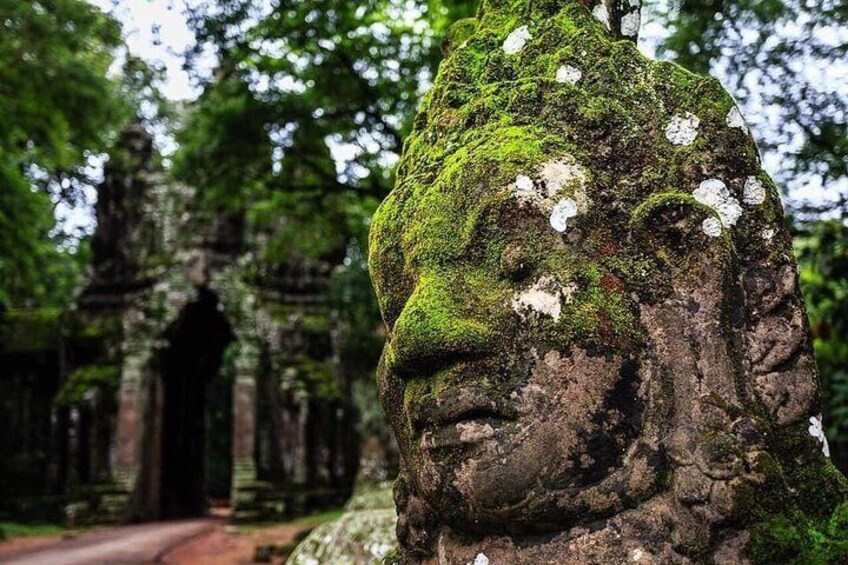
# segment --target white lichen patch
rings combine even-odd
[[[552,227],[559,233],[563,233],[568,229],[569,220],[588,211],[590,203],[587,193],[588,174],[570,155],[544,163],[535,180],[527,175],[518,175],[513,185],[514,196],[521,205],[530,205],[548,217]]]
[[[364,544],[365,550],[369,552],[373,557],[377,559],[381,559],[387,555],[393,548],[393,545],[385,542],[379,541],[375,541]]]
[[[665,134],[668,140],[675,145],[683,146],[687,146],[694,142],[699,133],[700,119],[694,114],[687,112],[684,114],[678,114],[673,117],[666,129]]]
[[[593,16],[605,26],[609,31],[611,28],[609,11],[604,2],[602,2],[595,6],[592,12]]]
[[[638,35],[641,23],[641,16],[639,11],[634,11],[623,16],[621,20],[621,33],[626,37],[634,37]]]
[[[575,84],[581,80],[582,76],[582,71],[575,67],[568,65],[562,65],[557,70],[556,77],[556,81],[560,83],[566,83]]]
[[[702,227],[704,233],[710,237],[716,238],[721,236],[722,230],[722,226],[721,221],[715,218],[709,218],[704,220]]]
[[[771,228],[767,228],[769,229],[764,229],[761,234],[761,237],[767,242],[771,242],[776,234],[775,230]]]
[[[551,213],[550,220],[551,225],[558,233],[563,233],[567,230],[569,220],[577,216],[578,214],[578,207],[576,202],[571,198],[566,198],[558,202]]]
[[[478,553],[473,562],[470,562],[469,565],[489,565],[490,562],[488,557],[484,553],[480,552],[482,553]]]
[[[808,430],[811,436],[818,440],[822,445],[822,452],[824,456],[830,458],[830,451],[828,441],[823,429],[823,425],[821,417],[810,417],[809,421],[811,425],[810,425]]]
[[[630,560],[636,563],[640,563],[645,555],[645,552],[641,549],[636,549],[630,552]]]
[[[737,199],[732,196],[724,182],[718,179],[709,179],[702,182],[698,189],[693,192],[694,198],[699,202],[715,210],[719,217],[723,227],[729,228],[735,225],[742,213],[742,208]],[[704,232],[713,237],[717,237],[714,226],[710,224],[711,230],[707,232],[707,220],[704,223]]]
[[[738,128],[747,131],[747,126],[743,117],[738,107],[734,106],[729,112],[726,118],[726,122],[729,127],[734,128]]]
[[[527,26],[521,26],[509,34],[503,44],[503,51],[508,55],[513,55],[518,53],[523,49],[527,42],[533,38]]]
[[[572,160],[574,159],[564,158],[559,160],[550,161],[544,164],[540,175],[545,184],[546,193],[546,197],[552,199],[556,199],[565,192],[572,194],[583,193],[588,179],[587,175],[584,169]]]
[[[369,563],[380,562],[388,553],[398,547],[395,531],[397,516],[393,506],[364,510],[348,510],[336,521],[326,523],[313,530],[306,539],[297,546],[287,562],[296,565],[305,565],[353,563]],[[384,500],[390,489],[385,488],[378,498]]]
[[[516,198],[520,201],[525,202],[534,200],[537,196],[533,180],[529,176],[523,175],[517,175],[514,185]]]
[[[756,176],[749,176],[744,186],[743,197],[743,202],[748,205],[761,205],[765,201],[766,195],[766,190],[764,185]]]
[[[535,316],[547,316],[558,322],[562,314],[562,307],[563,301],[567,301],[574,291],[561,287],[552,277],[542,277],[531,287],[514,295],[512,301],[512,309],[525,320]]]

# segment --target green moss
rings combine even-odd
[[[742,524],[751,528],[752,536],[748,551],[754,564],[842,564],[848,559],[848,526],[848,486],[845,479],[825,457],[810,451],[810,437],[803,423],[784,429],[779,429],[769,438],[770,452],[780,455],[780,461],[771,455],[761,454],[755,464],[754,472],[763,479],[757,484],[747,484],[737,490],[735,514]]]
[[[120,367],[116,365],[87,365],[74,370],[61,388],[54,399],[54,403],[58,405],[72,405],[81,402],[87,392],[96,389],[102,390],[108,394],[114,393],[120,384],[121,372]]]
[[[700,212],[706,217],[714,217],[718,219],[719,217],[715,210],[699,202],[690,193],[674,192],[662,192],[664,193],[654,194],[638,205],[631,215],[631,225],[636,228],[641,228],[643,229],[650,228],[647,221],[654,218],[657,213],[676,209],[681,210],[690,209],[696,212]]]
[[[477,22],[476,18],[467,18],[456,21],[450,28],[444,39],[442,48],[444,57],[447,58],[455,49],[463,44],[474,35],[477,27]]]
[[[426,360],[433,343],[442,343],[443,348],[456,351],[469,351],[482,346],[491,338],[491,333],[485,324],[477,320],[464,317],[461,313],[465,308],[457,305],[450,280],[442,280],[441,276],[431,275],[421,278],[414,294],[410,297],[402,315],[397,321],[393,329],[394,340],[405,345],[403,349],[393,348],[390,343],[387,349],[387,366],[394,367],[405,364],[408,359]]]
[[[757,525],[752,530],[748,551],[753,565],[771,565],[775,564],[796,565],[840,565],[848,561],[848,531],[845,520],[848,509],[848,504],[843,504],[837,508],[830,520],[809,520],[802,514],[797,513],[790,516],[778,516]]]
[[[403,561],[399,549],[394,549],[385,555],[379,565],[401,565]]]

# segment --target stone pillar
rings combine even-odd
[[[116,493],[103,503],[115,515],[137,519],[154,517],[158,503],[158,437],[148,437],[149,416],[157,416],[148,411],[150,401],[160,403],[155,395],[151,398],[150,383],[146,376],[152,359],[153,343],[145,338],[125,341],[118,402],[117,420],[111,466],[113,480],[117,488]],[[147,445],[149,451],[145,452],[145,441],[156,443]],[[145,460],[155,456],[156,462]]]
[[[140,450],[140,440],[142,421],[142,407],[140,387],[144,368],[148,360],[148,356],[143,354],[137,354],[126,357],[123,364],[121,384],[119,392],[119,404],[116,439],[115,460],[113,464],[114,473],[116,482],[131,490],[138,471],[138,462]]]
[[[231,504],[235,515],[243,517],[255,500],[255,489],[257,477],[255,457],[256,417],[256,379],[259,366],[259,349],[256,345],[242,343],[235,363],[236,375],[233,387],[233,433],[232,450],[233,462]]]

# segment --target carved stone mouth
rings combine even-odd
[[[410,412],[410,422],[416,435],[420,435],[425,432],[439,430],[446,427],[479,422],[497,423],[499,421],[511,421],[517,419],[517,409],[503,398],[493,398],[492,391],[467,388],[462,388],[455,390],[446,391],[433,402],[421,401],[412,406]]]
[[[425,450],[434,450],[474,445],[497,436],[499,430],[506,421],[502,418],[485,417],[479,418],[474,417],[474,419],[457,421],[432,430],[424,431],[421,436],[421,447]]]

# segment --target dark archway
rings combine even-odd
[[[231,389],[220,375],[226,347],[234,340],[231,327],[218,307],[219,302],[215,294],[206,289],[200,289],[199,299],[187,306],[166,334],[169,345],[162,358],[163,397],[160,502],[160,516],[164,519],[192,517],[205,514],[209,486],[222,482],[221,476],[209,482],[209,445],[221,446],[221,433],[229,437],[231,430],[226,426],[215,425],[231,420],[220,416],[220,408],[232,410]],[[218,448],[214,456],[228,457],[222,468],[230,469],[229,453],[220,453]],[[210,437],[217,440],[210,443]]]

